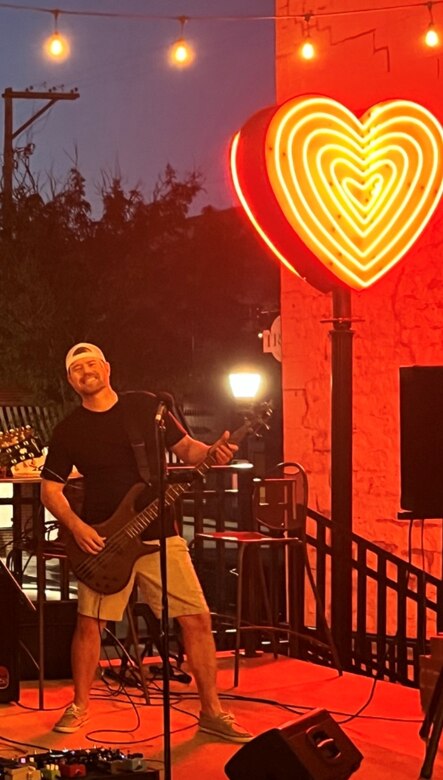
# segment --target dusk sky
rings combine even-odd
[[[199,197],[196,210],[209,203],[220,209],[234,202],[226,168],[227,150],[231,135],[256,111],[275,102],[274,75],[274,21],[230,20],[219,18],[245,15],[270,16],[274,13],[274,0],[71,0],[60,4],[59,31],[70,39],[71,55],[64,63],[48,61],[42,53],[43,42],[54,30],[54,20],[50,13],[0,8],[2,43],[0,58],[2,93],[6,86],[19,90],[33,85],[35,90],[63,85],[66,92],[77,86],[81,97],[75,102],[59,102],[16,141],[19,147],[32,140],[36,145],[31,168],[36,173],[51,169],[59,177],[68,170],[75,146],[78,151],[79,168],[87,180],[89,198],[96,200],[94,193],[103,171],[114,173],[119,169],[128,187],[140,183],[148,198],[158,176],[168,162],[181,174],[198,167],[205,176],[207,193]],[[190,17],[185,26],[185,37],[196,49],[196,60],[190,68],[180,70],[170,67],[167,57],[168,46],[180,35],[180,25],[176,20],[110,18],[64,15],[62,10]],[[42,103],[16,100],[14,104],[14,128],[22,124]],[[29,0],[22,5],[44,8],[40,1]]]

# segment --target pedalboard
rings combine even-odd
[[[14,759],[0,759],[0,780],[58,780],[62,778],[86,778],[86,780],[104,780],[106,775],[113,775],[115,780],[134,780],[134,774],[138,775],[139,780],[160,780],[160,774],[158,769],[149,767],[148,760],[139,753],[125,753],[119,750],[102,748],[91,749],[50,751],[42,753],[36,753]]]

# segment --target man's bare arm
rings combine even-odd
[[[64,484],[48,480],[42,479],[41,488],[41,500],[43,504],[48,510],[66,529],[70,531],[79,547],[85,552],[95,554],[99,552],[104,546],[104,537],[101,537],[94,528],[83,521],[72,509],[63,492]]]

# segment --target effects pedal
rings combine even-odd
[[[59,768],[61,777],[67,778],[82,777],[86,776],[87,772],[86,765],[83,763],[60,763]]]
[[[93,749],[53,751],[25,756],[12,760],[0,758],[0,780],[60,780],[60,778],[86,778],[86,780],[103,780],[106,775],[113,775],[116,780],[133,780],[136,773],[139,780],[160,780],[160,773],[158,769],[149,768],[148,761],[141,753],[125,753],[117,749],[95,748]]]

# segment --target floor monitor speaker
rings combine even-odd
[[[225,767],[225,773],[230,780],[346,780],[359,768],[363,756],[325,709],[317,709],[312,712],[282,726],[265,732],[243,746],[228,762]]]
[[[443,518],[443,480],[441,474],[441,462],[443,450],[443,366],[412,366],[400,368],[400,418],[401,508],[411,512],[414,518]]]

